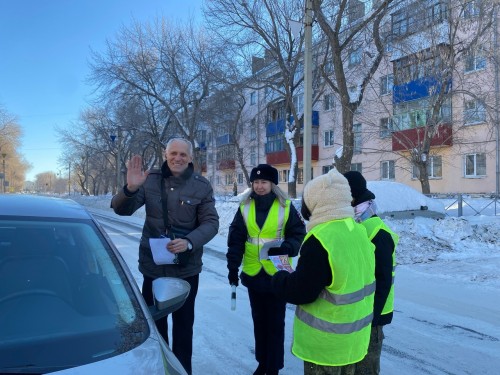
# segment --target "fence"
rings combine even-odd
[[[447,216],[475,216],[482,215],[495,216],[500,215],[500,197],[493,195],[474,195],[458,193],[453,195],[448,194],[446,195],[435,195],[437,194],[426,195],[432,198],[441,200],[444,204]]]

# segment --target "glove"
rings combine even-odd
[[[268,250],[268,256],[286,255],[288,254],[287,250],[286,250],[281,247],[273,247]]]
[[[290,257],[290,247],[288,243],[284,242],[283,242],[280,247],[274,247],[269,249],[268,254],[269,256],[282,255],[289,255]]]
[[[239,284],[239,282],[238,269],[230,269],[229,272],[228,276],[229,284],[232,285],[238,286]]]

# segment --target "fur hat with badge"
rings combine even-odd
[[[348,181],[351,190],[352,200],[351,205],[354,207],[362,203],[370,200],[375,199],[375,195],[371,191],[367,189],[367,182],[360,172],[356,171],[349,171],[344,174]]]
[[[270,165],[268,164],[259,164],[258,166],[252,169],[250,176],[250,182],[254,182],[253,181],[258,179],[267,180],[272,182],[276,185],[278,185],[278,170]]]
[[[307,224],[307,231],[311,230],[316,225],[333,220],[354,217],[354,211],[351,206],[351,191],[347,179],[334,168],[326,174],[316,177],[306,184],[303,195],[303,200],[310,214],[309,221]]]

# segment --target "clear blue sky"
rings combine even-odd
[[[191,16],[201,17],[201,0],[49,0],[0,0],[0,104],[11,114],[17,116],[24,133],[21,152],[34,168],[27,173],[27,179],[32,180],[36,174],[48,171],[56,172],[63,166],[57,165],[61,149],[54,127],[65,128],[77,120],[80,112],[86,107],[91,90],[85,81],[89,73],[88,63],[91,49],[102,52],[106,39],[113,39],[122,25],[130,25],[132,19],[139,21],[153,20],[157,16],[163,15],[172,20],[186,20]]]

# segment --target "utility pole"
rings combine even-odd
[[[500,100],[499,96],[500,84],[500,76],[499,60],[500,56],[498,50],[499,46],[498,25],[498,5],[495,5],[493,14],[494,20],[493,26],[494,34],[494,50],[497,55],[495,59],[494,58],[495,64],[495,119],[496,141],[496,176],[495,191],[496,189],[495,198],[495,209],[494,211],[497,216],[497,204],[500,198],[500,117],[499,110]]]
[[[304,45],[305,48],[304,53],[304,118],[303,141],[303,185],[304,187],[311,178],[311,157],[312,135],[312,0],[305,0],[305,4]]]

